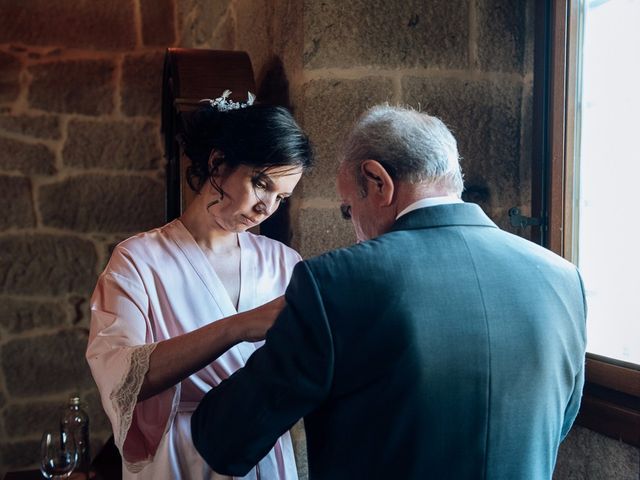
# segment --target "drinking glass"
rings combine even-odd
[[[77,463],[78,459],[77,447],[73,435],[67,433],[62,431],[48,431],[43,434],[41,444],[41,464],[40,469],[45,478],[52,479],[62,479],[66,478],[71,474]]]

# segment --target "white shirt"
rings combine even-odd
[[[454,195],[450,195],[448,196],[444,196],[424,198],[413,203],[408,206],[404,209],[397,215],[396,220],[402,216],[410,212],[421,208],[439,205],[447,204],[460,203],[464,202],[458,197]]]

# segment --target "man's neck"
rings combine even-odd
[[[430,197],[424,198],[417,201],[409,205],[399,212],[396,217],[396,220],[402,216],[414,210],[440,205],[458,203],[462,203],[462,200],[456,195],[446,195],[448,196]]]
[[[417,202],[428,199],[438,199],[434,202],[441,203],[453,203],[460,200],[458,195],[444,188],[432,185],[408,184],[404,183],[397,186],[396,218],[400,216],[407,208],[413,205]]]

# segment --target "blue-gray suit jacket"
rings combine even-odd
[[[266,344],[251,357],[245,366],[207,394],[192,417],[193,442],[212,468],[220,473],[243,475],[269,451],[277,438],[304,416],[311,480],[370,479],[551,479],[559,444],[571,427],[578,410],[583,385],[586,311],[580,276],[573,265],[541,247],[498,229],[474,203],[430,206],[401,216],[389,234],[305,261],[296,266],[286,297],[288,305],[267,334]]]

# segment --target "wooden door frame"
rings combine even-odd
[[[543,226],[531,232],[533,240],[572,261],[574,253],[574,214],[573,209],[576,112],[578,58],[577,53],[578,36],[580,32],[580,0],[542,0],[536,3],[536,21],[534,75],[534,101],[532,215],[543,219]],[[586,359],[586,383],[577,423],[595,431],[636,446],[640,446],[640,366],[588,353]]]

